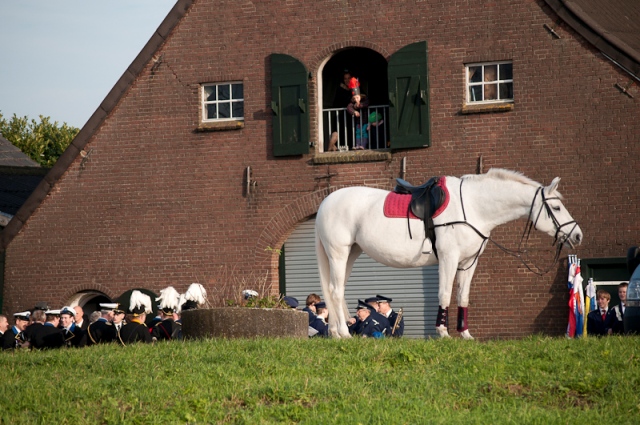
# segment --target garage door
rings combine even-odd
[[[345,295],[351,314],[355,316],[355,308],[358,300],[381,294],[393,299],[392,306],[396,311],[402,308],[404,312],[405,328],[405,337],[415,338],[436,337],[435,322],[438,306],[438,266],[408,269],[399,269],[388,267],[376,262],[364,253],[356,261],[346,288]],[[315,218],[299,225],[287,240],[284,246],[284,262],[285,290],[287,295],[295,297],[303,304],[308,294],[315,293],[322,295],[315,250]]]

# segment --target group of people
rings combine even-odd
[[[346,69],[343,74],[343,81],[339,86],[334,104],[345,106],[349,115],[355,123],[355,137],[354,150],[361,150],[367,149],[370,138],[372,145],[377,142],[379,137],[383,141],[385,131],[382,127],[384,123],[383,117],[377,110],[369,112],[369,99],[365,93],[361,93],[359,80],[355,77]],[[328,151],[335,151],[339,149],[337,146],[339,135],[339,131],[333,131],[329,143]],[[346,126],[347,129],[352,126]]]
[[[100,310],[93,313],[89,322],[85,319],[82,307],[78,306],[73,307],[65,306],[60,309],[50,309],[46,303],[39,303],[31,310],[14,313],[14,325],[10,327],[6,316],[0,315],[0,343],[3,350],[24,348],[37,349],[49,349],[65,347],[81,347],[113,342],[124,346],[137,342],[150,343],[163,340],[177,340],[182,338],[180,313],[185,310],[193,309],[206,302],[206,292],[203,286],[194,282],[182,296],[171,286],[162,290],[157,300],[158,315],[147,324],[147,315],[153,312],[151,298],[137,290],[133,290],[126,306],[116,303],[99,303]]]
[[[394,311],[390,304],[393,299],[380,295],[363,300],[359,300],[356,309],[356,316],[349,319],[347,325],[351,334],[355,336],[378,338],[389,337],[402,337],[404,332],[404,320],[402,316],[402,310],[398,312]],[[312,293],[307,296],[305,306],[302,310],[309,314],[309,337],[329,337],[328,312],[326,304],[319,295]],[[284,301],[292,308],[297,308],[298,300],[292,297],[284,297]]]
[[[612,296],[605,290],[598,290],[596,293],[596,301],[598,308],[588,313],[587,318],[587,335],[592,335],[603,336],[624,333],[624,314],[626,306],[626,299],[628,282],[623,282],[618,285],[618,295],[620,300],[620,304],[609,308],[609,304]]]

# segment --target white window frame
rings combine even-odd
[[[513,78],[509,79],[501,79],[500,72],[500,65],[509,64],[512,66],[512,78],[513,76],[513,61],[498,61],[494,62],[472,63],[465,65],[465,81],[466,103],[468,105],[495,104],[513,103],[515,98],[500,99],[500,84],[507,83],[511,83],[512,87],[512,97],[513,95]],[[484,81],[485,67],[489,66],[497,66],[497,73],[496,80],[490,81]],[[497,99],[485,100],[485,85],[497,85]],[[481,82],[470,82],[470,67],[482,67]],[[475,100],[471,99],[471,87],[475,87],[480,85],[482,88],[482,100]]]
[[[243,81],[232,81],[228,82],[208,83],[201,84],[201,98],[202,120],[203,123],[237,121],[244,121],[244,85]],[[228,118],[207,118],[208,109],[208,105],[216,104],[216,105],[228,103],[230,115],[233,115],[233,103],[237,103],[242,101],[243,107],[243,115],[240,117],[236,117],[232,116]],[[218,87],[225,85],[229,86],[229,99],[219,100],[217,98]],[[243,94],[242,98],[233,98],[233,92],[232,85],[241,84]],[[216,96],[216,100],[207,100],[206,89],[210,87],[215,87]],[[217,112],[220,109],[216,108]]]

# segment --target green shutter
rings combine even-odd
[[[282,54],[272,54],[271,59],[272,99],[271,106],[273,114],[273,156],[282,156],[306,154],[309,152],[309,116],[308,93],[308,72],[305,66],[298,60],[290,56]]]
[[[423,41],[403,47],[391,56],[388,66],[388,78],[390,113],[390,123],[391,149],[423,147],[430,146],[429,93],[427,74],[427,43]]]

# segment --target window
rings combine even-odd
[[[494,103],[500,103],[513,102],[513,75],[511,62],[493,62],[495,63],[472,64],[466,66],[467,98],[467,104]]]
[[[230,82],[232,83],[205,84],[202,86],[203,112],[203,122],[234,121],[244,120],[244,109],[243,86],[242,82]]]

